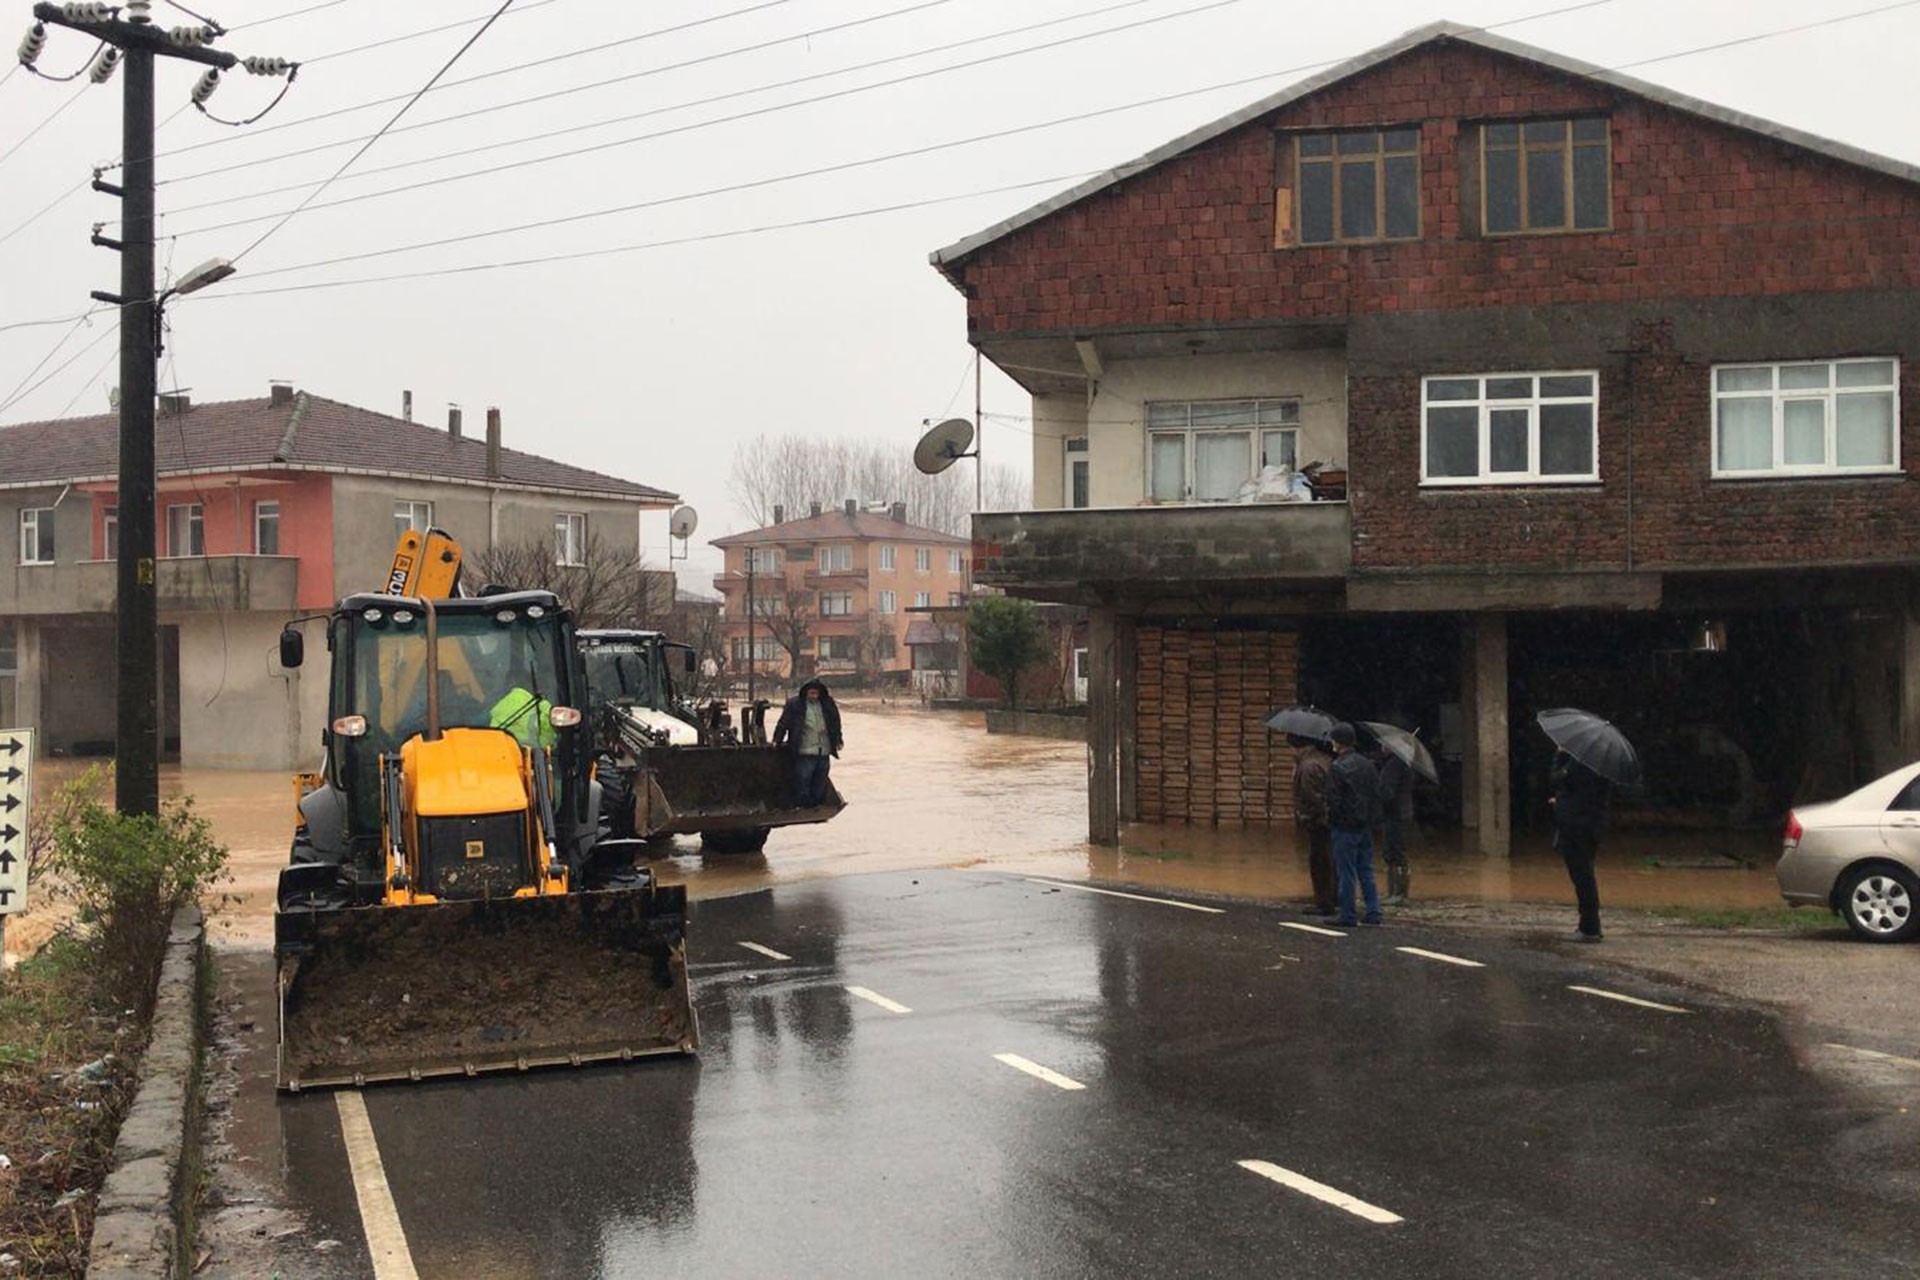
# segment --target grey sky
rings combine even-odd
[[[729,116],[1167,15],[1186,15],[945,74],[486,176],[300,214],[243,261],[239,276],[177,307],[162,386],[190,386],[199,401],[262,395],[269,379],[393,413],[410,387],[420,419],[444,424],[446,404],[502,407],[509,444],[680,492],[703,512],[695,565],[715,564],[703,540],[744,527],[724,491],[734,445],[764,431],[850,434],[912,442],[922,419],[972,409],[962,300],[926,263],[926,254],[1100,170],[1428,20],[1497,23],[1576,0],[1367,0],[1326,7],[1248,0],[784,0],[746,15],[428,94],[403,126],[924,5],[910,13],[382,140],[316,203]],[[246,161],[370,134],[398,104],[266,132],[312,115],[417,89],[495,6],[490,0],[350,0],[227,37],[224,48],[303,59],[464,18],[473,24],[378,50],[311,63],[279,109],[253,130],[225,129],[185,110],[160,133],[161,261],[178,270],[244,249],[269,223],[195,230],[294,208],[305,189],[189,211],[186,207],[328,176],[353,146],[237,169]],[[1638,77],[1910,162],[1920,162],[1911,106],[1911,50],[1920,39],[1920,2],[1814,30],[1630,68]],[[1500,31],[1608,67],[1888,5],[1888,0],[1613,0]],[[117,214],[117,202],[82,189],[0,245],[0,326],[86,310],[88,289],[117,285],[117,259],[86,244],[90,222]],[[520,0],[446,77],[452,81],[751,6],[756,0],[661,4]],[[119,78],[92,90],[0,165],[0,237],[118,153]],[[460,244],[276,274],[280,268],[739,184],[989,133],[1292,68],[1255,83],[895,161]],[[353,287],[243,296],[263,290],[700,236],[1034,183],[1039,185],[868,217],[561,263]],[[103,410],[114,370],[108,339],[0,415],[7,422]],[[0,154],[77,91],[18,72],[0,85]],[[685,104],[1073,15],[1088,16],[1036,31],[697,107]],[[0,328],[0,402],[68,330]],[[200,0],[192,6],[235,27],[315,0]],[[274,85],[234,74],[210,104],[229,119],[259,110]],[[1025,424],[998,418],[986,428],[988,458],[1027,467]],[[90,49],[76,34],[56,32],[40,66],[56,74],[78,65]],[[185,105],[194,70],[173,64],[160,75],[160,119]],[[987,411],[1024,416],[1025,396],[988,366]],[[0,0],[0,33],[10,50],[30,12],[25,0]],[[513,139],[644,112],[645,117],[515,146]],[[36,380],[99,335],[99,328],[74,332]],[[647,532],[651,554],[665,556],[663,519]],[[165,25],[189,20],[159,4]]]

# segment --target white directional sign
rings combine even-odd
[[[33,732],[26,729],[0,729],[0,916],[25,910],[27,903],[27,835],[32,793]]]

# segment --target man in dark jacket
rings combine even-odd
[[[1554,825],[1554,848],[1562,856],[1574,888],[1578,907],[1578,941],[1596,943],[1602,938],[1595,864],[1599,834],[1603,827],[1612,784],[1562,750],[1555,754],[1550,776],[1552,793],[1550,800]]]
[[[1289,736],[1289,743],[1296,748],[1293,788],[1295,824],[1304,836],[1307,844],[1308,866],[1314,901],[1313,914],[1321,916],[1335,915],[1335,880],[1326,807],[1327,777],[1334,759],[1319,742],[1301,736]]]
[[[787,749],[795,760],[797,800],[803,807],[817,807],[826,801],[831,759],[837,756],[843,744],[840,713],[830,693],[821,681],[814,679],[804,683],[794,697],[787,702],[777,723],[772,740],[774,747]]]
[[[1355,750],[1356,736],[1351,724],[1337,724],[1330,732],[1335,758],[1327,779],[1327,809],[1333,856],[1337,870],[1339,923],[1350,927],[1360,922],[1375,927],[1383,922],[1372,862],[1372,831],[1383,811],[1378,773],[1371,762]],[[1356,921],[1354,888],[1358,883],[1365,906],[1365,915]]]

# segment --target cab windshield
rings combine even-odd
[[[604,642],[591,645],[585,651],[585,666],[590,698],[596,706],[615,701],[656,709],[665,709],[669,699],[658,645],[638,642]]]

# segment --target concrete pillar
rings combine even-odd
[[[1137,683],[1138,673],[1137,619],[1130,615],[1117,618],[1115,630],[1115,653],[1118,689],[1117,728],[1118,733],[1119,819],[1122,823],[1138,821]]]
[[[1897,638],[1899,666],[1899,740],[1904,760],[1911,761],[1920,757],[1920,585],[1910,587],[1905,607],[1899,611]]]
[[[1511,851],[1511,769],[1509,757],[1508,638],[1506,614],[1475,614],[1471,631],[1473,702],[1464,709],[1464,719],[1472,725],[1473,795],[1478,850],[1486,857],[1509,858]]]
[[[44,659],[39,626],[34,619],[20,618],[16,624],[17,660],[15,684],[15,715],[18,725],[9,727],[26,727],[42,731],[42,687],[45,676]],[[39,751],[44,754],[49,745],[43,731],[36,734]]]
[[[1088,793],[1090,842],[1099,846],[1119,844],[1118,779],[1118,682],[1116,678],[1116,615],[1110,607],[1090,610],[1089,631],[1088,741],[1089,749]]]
[[[1464,829],[1472,829],[1478,827],[1478,738],[1475,709],[1477,705],[1474,615],[1461,615],[1460,620],[1460,718],[1463,737],[1460,750],[1461,768],[1461,822]]]

